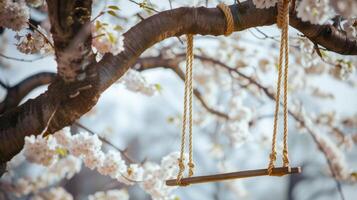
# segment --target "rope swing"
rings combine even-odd
[[[193,95],[192,76],[192,70],[194,57],[193,52],[193,35],[191,34],[186,35],[187,39],[186,60],[186,68],[184,96],[184,106],[182,126],[180,157],[178,160],[179,171],[176,179],[167,180],[165,185],[172,186],[186,186],[192,184],[211,182],[222,181],[232,179],[252,177],[263,176],[282,176],[295,173],[301,173],[301,167],[289,167],[288,146],[288,105],[287,101],[288,83],[288,68],[289,60],[288,55],[289,51],[288,46],[289,7],[289,0],[279,0],[278,5],[277,25],[281,30],[281,37],[278,68],[277,90],[275,100],[276,100],[274,116],[273,134],[272,141],[272,147],[269,159],[268,169],[263,169],[251,170],[236,172],[203,176],[199,176],[193,177],[194,172],[193,151],[192,118],[192,99]],[[283,120],[284,121],[283,128],[283,151],[282,153],[283,167],[275,167],[275,162],[277,157],[276,146],[278,127],[278,122],[280,102],[281,83],[283,77],[283,111],[284,115]],[[234,30],[234,23],[233,16],[229,7],[223,3],[216,5],[224,14],[226,21],[226,27],[224,35],[229,36]],[[187,126],[188,124],[189,144],[189,161],[187,165],[189,169],[187,178],[182,178],[185,171],[185,164],[184,160]]]

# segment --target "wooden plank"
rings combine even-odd
[[[182,178],[180,184],[178,184],[177,179],[166,180],[166,184],[168,186],[186,186],[192,184],[223,181],[227,180],[243,178],[262,176],[269,176],[268,171],[268,169],[259,169],[255,170],[250,170],[235,172],[219,174],[202,176],[198,176],[185,178]],[[274,168],[271,176],[283,176],[289,174],[301,173],[301,168],[299,167],[277,167],[279,168]]]

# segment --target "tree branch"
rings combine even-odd
[[[162,67],[167,68],[172,70],[178,75],[180,79],[184,81],[185,79],[185,75],[183,71],[179,68],[179,64],[185,59],[185,54],[179,54],[174,56],[176,57],[171,59],[169,58],[162,58],[162,52],[159,56],[155,57],[147,57],[139,59],[137,63],[140,66],[135,70],[141,71],[153,68]],[[206,110],[210,113],[226,120],[230,119],[229,118],[227,114],[214,109],[209,106],[204,99],[201,93],[198,89],[194,88],[193,92],[195,96],[197,99]]]
[[[67,83],[62,80],[56,80],[49,86],[48,91],[34,99],[28,101],[22,105],[3,114],[0,118],[0,163],[6,162],[21,150],[24,142],[24,137],[28,135],[36,135],[42,132],[51,114],[58,108],[48,128],[48,133],[53,133],[58,130],[73,123],[92,108],[96,103],[101,93],[118,79],[131,67],[135,64],[141,53],[153,45],[167,38],[185,34],[218,35],[223,35],[225,31],[225,19],[223,14],[218,8],[179,8],[159,13],[140,22],[124,34],[124,44],[125,50],[116,56],[107,53],[100,62],[96,63],[89,52],[89,39],[82,44],[84,51],[78,51],[83,56],[91,59],[83,59],[77,56],[73,59],[65,56],[65,50],[69,41],[62,38],[74,38],[74,30],[81,30],[72,28],[84,26],[78,21],[70,25],[66,24],[68,17],[74,15],[69,10],[75,11],[73,1],[48,0],[51,24],[60,76],[69,81],[85,70],[84,80]],[[302,22],[292,14],[290,18],[291,25],[303,33],[312,40],[322,46],[337,53],[355,55],[357,54],[357,41],[348,39],[346,35],[332,26],[320,26]],[[277,11],[275,7],[268,9],[257,9],[250,0],[237,5],[230,6],[235,22],[235,31],[241,31],[253,27],[271,25],[275,23]],[[82,7],[88,8],[89,1],[74,1],[83,3]],[[69,9],[60,6],[67,5]]]
[[[48,84],[54,80],[57,74],[48,72],[43,72],[31,76],[23,80],[17,84],[11,87],[5,86],[6,91],[7,89],[7,94],[5,98],[0,104],[0,115],[6,110],[8,110],[17,106],[26,95],[34,89],[42,85]]]

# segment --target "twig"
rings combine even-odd
[[[127,0],[139,6],[147,9],[155,12],[158,13],[159,11],[153,8],[148,6],[144,3],[139,3],[133,0]]]
[[[54,45],[52,43],[45,34],[38,30],[37,27],[32,24],[33,23],[27,22],[33,29],[37,32],[45,39],[47,43],[49,43],[52,48],[55,49]]]
[[[0,56],[7,59],[16,61],[25,62],[33,62],[44,58],[47,56],[42,56],[37,58],[31,59],[25,59],[13,57],[5,55],[1,53],[0,52]]]

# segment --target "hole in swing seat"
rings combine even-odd
[[[274,167],[271,175],[269,175],[268,170],[269,169],[264,169],[250,170],[234,172],[217,174],[211,175],[199,176],[195,176],[186,178],[182,178],[178,184],[177,179],[171,179],[166,181],[166,185],[169,186],[186,186],[192,184],[204,183],[213,182],[223,181],[227,180],[245,178],[261,176],[281,176],[292,174],[301,173],[301,167],[276,167],[275,169]]]

